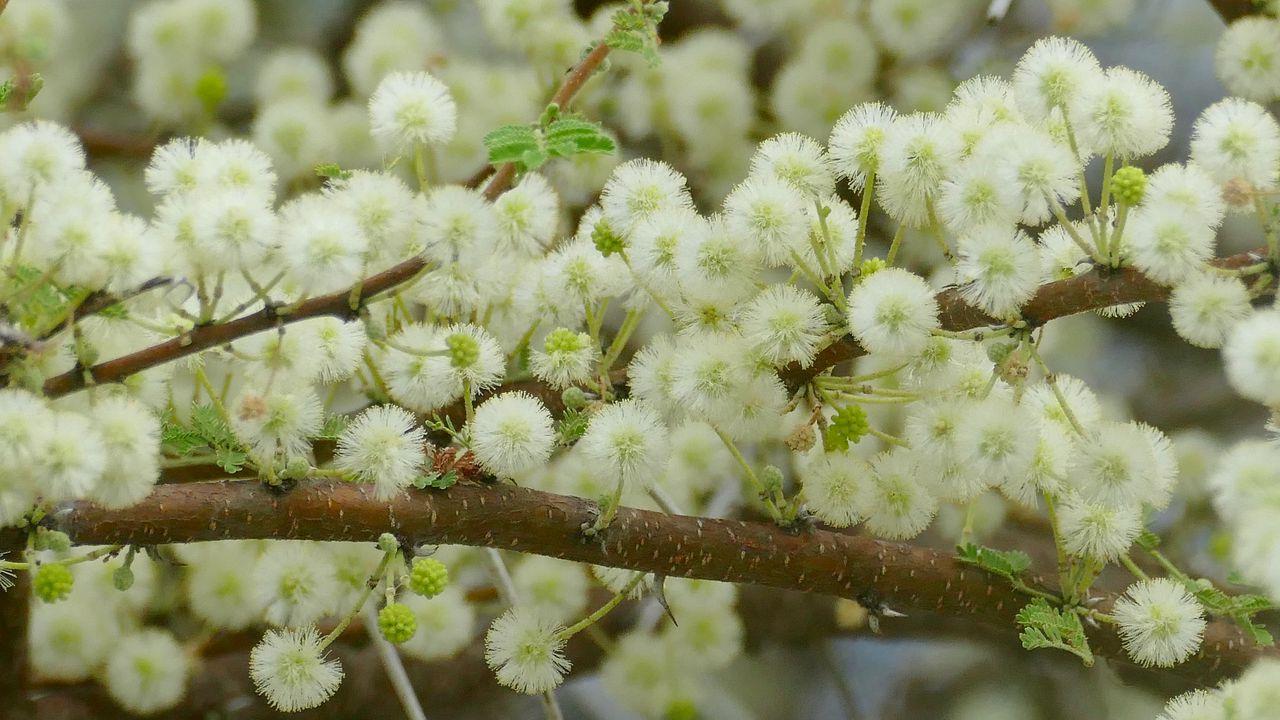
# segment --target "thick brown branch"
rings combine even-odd
[[[1260,13],[1259,3],[1254,0],[1210,0],[1210,3],[1226,23],[1247,15]]]
[[[45,521],[80,544],[154,544],[235,538],[259,538],[370,541],[388,531],[411,543],[441,543],[485,546],[682,577],[694,577],[815,592],[855,599],[867,606],[962,617],[1007,628],[1026,599],[1004,581],[956,562],[950,555],[919,547],[816,529],[792,533],[766,523],[676,516],[623,507],[602,538],[587,541],[580,530],[594,521],[597,507],[589,501],[509,486],[460,483],[446,491],[408,493],[390,503],[375,501],[369,486],[309,480],[288,491],[271,490],[258,483],[241,481],[159,486],[143,503],[124,511],[105,511],[83,501],[54,510]],[[1261,654],[1233,625],[1212,622],[1199,655],[1172,670],[1194,683],[1211,683],[1234,674]],[[1091,637],[1099,655],[1125,660],[1118,636],[1100,629]]]

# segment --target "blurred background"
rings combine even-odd
[[[177,134],[249,135],[273,155],[283,184],[298,192],[318,186],[314,166],[382,167],[364,124],[364,102],[381,75],[396,69],[429,69],[451,86],[460,105],[460,133],[438,160],[443,179],[463,183],[485,171],[484,133],[501,124],[533,120],[560,76],[604,25],[611,8],[592,1],[424,0],[391,3],[362,0],[258,0],[257,33],[247,50],[233,58],[162,64],[137,52],[138,13],[151,3],[128,0],[71,0],[42,57],[13,66],[10,73],[40,72],[45,84],[27,112],[6,114],[0,123],[40,117],[67,123],[81,134],[93,169],[111,183],[123,210],[150,213],[141,173],[155,144]],[[980,74],[1006,74],[1033,40],[1051,33],[1071,34],[1091,46],[1104,65],[1124,64],[1147,73],[1170,91],[1178,119],[1171,144],[1145,167],[1186,158],[1188,133],[1198,112],[1225,95],[1212,61],[1223,21],[1205,0],[1013,0],[1004,18],[988,23],[989,3],[976,0],[674,0],[662,30],[661,66],[650,68],[639,57],[616,57],[610,72],[589,85],[578,107],[620,136],[625,156],[663,157],[688,175],[702,209],[711,209],[742,176],[756,141],[790,129],[825,141],[834,119],[859,101],[884,100],[902,111],[942,109],[958,81]],[[821,718],[978,720],[1155,717],[1167,696],[1185,688],[1150,675],[1019,648],[1013,631],[923,617],[885,622],[882,635],[873,634],[855,603],[757,588],[742,588],[737,604],[746,630],[745,652],[726,668],[703,677],[701,717],[726,719]],[[1177,443],[1186,493],[1155,522],[1172,553],[1193,573],[1225,579],[1220,538],[1202,486],[1206,469],[1222,446],[1241,436],[1261,434],[1266,415],[1228,390],[1216,352],[1195,349],[1173,336],[1165,307],[1155,305],[1122,322],[1087,314],[1053,323],[1047,355],[1053,369],[1080,377],[1105,397],[1110,415],[1144,420],[1168,432]],[[429,718],[540,717],[539,703],[496,686],[475,642],[455,660],[409,663]],[[202,678],[184,707],[167,717],[218,718],[271,717],[247,680],[245,639],[226,636],[207,643]],[[340,648],[349,677],[334,702],[301,717],[395,718],[402,715],[361,634]],[[576,674],[558,693],[568,718],[642,718],[598,672],[600,647],[584,639],[572,648]],[[980,536],[992,546],[1028,548],[1043,564],[1053,555],[1043,520],[993,498],[982,507]],[[547,171],[567,207],[562,228],[570,232],[618,159],[586,157]],[[41,718],[117,717],[119,712],[92,684],[42,683]],[[1220,237],[1220,255],[1261,245],[1254,219],[1231,215]],[[920,540],[946,548],[963,518],[953,511]],[[610,629],[660,621],[650,605],[610,618]],[[907,241],[905,248],[918,270],[937,263],[933,243]],[[491,600],[481,580],[468,591],[478,605]],[[526,15],[498,14],[497,5],[521,7]],[[1104,577],[1101,585],[1122,590],[1122,578]]]

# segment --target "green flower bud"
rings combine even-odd
[[[134,574],[129,565],[122,565],[113,572],[112,578],[114,587],[119,591],[128,591],[132,586],[135,579]]]
[[[851,443],[855,444],[871,430],[865,411],[859,405],[848,405],[839,409],[832,419],[824,437],[824,449],[829,452],[847,450]]]
[[[409,607],[400,603],[388,603],[378,614],[378,626],[381,633],[388,641],[397,644],[405,642],[412,638],[416,632],[416,617]]]
[[[74,582],[74,578],[70,569],[65,565],[57,563],[41,565],[37,570],[32,582],[34,592],[41,600],[47,603],[53,603],[66,599],[70,595]]]
[[[602,218],[594,226],[592,232],[592,239],[598,251],[606,257],[625,249],[625,239],[615,233],[606,220]]]
[[[761,472],[761,481],[764,487],[765,491],[772,493],[780,493],[782,489],[784,479],[782,471],[777,467],[773,465],[766,465]]]
[[[995,365],[1001,365],[1018,346],[1017,342],[1004,342],[1002,343],[993,343],[986,348],[988,357]]]
[[[1146,177],[1142,169],[1132,166],[1127,166],[1121,168],[1114,173],[1112,180],[1112,193],[1118,203],[1131,206],[1136,205],[1143,199],[1147,182]]]
[[[379,537],[377,543],[380,550],[386,553],[395,552],[399,550],[399,543],[393,534],[384,532]]]
[[[886,267],[885,261],[880,258],[869,258],[864,260],[859,270],[859,274],[862,278],[868,276]]]
[[[59,531],[52,530],[42,527],[37,528],[34,544],[35,550],[50,550],[55,552],[64,553],[70,550],[71,546],[71,542],[69,538],[66,534]]]
[[[447,586],[449,582],[448,567],[441,562],[433,558],[425,557],[414,558],[409,579],[409,585],[412,591],[422,596],[430,598],[439,595]]]
[[[567,409],[574,410],[579,410],[585,407],[588,401],[587,395],[581,388],[575,387],[569,387],[562,392],[561,399]]]
[[[446,338],[445,343],[448,350],[452,366],[456,368],[469,368],[478,362],[480,351],[479,343],[473,338],[463,333],[456,333]]]

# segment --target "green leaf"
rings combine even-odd
[[[548,152],[555,157],[570,157],[574,155],[587,153],[598,154],[613,154],[617,148],[615,141],[600,124],[575,116],[566,116],[552,122],[546,127],[545,136]]]
[[[171,412],[163,418],[161,427],[162,437],[162,446],[165,453],[184,457],[198,449],[206,448],[207,444],[203,437],[178,423]]]
[[[413,482],[414,487],[421,489],[446,489],[456,484],[458,479],[458,476],[455,470],[451,469],[443,473],[435,472],[425,473],[417,477]]]
[[[1157,535],[1149,530],[1144,529],[1138,536],[1135,541],[1139,546],[1147,550],[1152,550],[1158,547],[1161,543],[1161,538]]]
[[[247,454],[239,450],[226,448],[217,448],[215,455],[215,464],[225,471],[233,474],[239,472],[243,467],[247,460]]]
[[[240,443],[217,410],[211,405],[204,404],[192,407],[191,422],[191,427],[198,434],[213,448],[240,448]]]
[[[315,174],[319,177],[332,180],[345,180],[350,178],[353,173],[349,170],[345,170],[335,163],[328,163],[315,166]]]
[[[1270,632],[1263,626],[1255,622],[1250,617],[1237,617],[1236,622],[1251,638],[1257,646],[1268,647],[1274,645],[1274,638]]]
[[[1019,550],[1002,551],[970,543],[965,545],[957,546],[957,559],[962,562],[974,565],[983,569],[1011,580],[1015,579],[1029,568],[1031,564],[1031,559],[1026,553]]]
[[[314,439],[336,441],[345,430],[349,424],[350,420],[347,416],[339,414],[334,414],[325,418],[322,428]]]
[[[1080,657],[1085,666],[1093,666],[1094,658],[1078,615],[1074,612],[1064,612],[1051,606],[1042,598],[1038,598],[1018,611],[1016,618],[1017,622],[1022,628],[1019,637],[1024,648],[1028,650],[1046,648],[1059,649]]]
[[[510,162],[523,163],[529,152],[542,153],[540,140],[532,127],[522,124],[514,124],[500,127],[486,134],[482,141],[489,151],[489,162],[495,166]]]
[[[577,442],[585,433],[590,419],[589,415],[583,410],[566,410],[560,421],[558,428],[558,443],[563,446],[570,446]]]

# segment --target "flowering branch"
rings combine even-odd
[[[223,482],[160,486],[143,502],[124,511],[106,511],[84,501],[55,508],[45,522],[78,543],[143,545],[242,538],[372,541],[388,528],[407,544],[457,544],[498,548],[678,577],[691,577],[823,593],[857,600],[875,615],[892,611],[966,617],[985,624],[1008,627],[1028,598],[1000,578],[957,562],[951,555],[929,549],[818,529],[791,532],[768,523],[672,515],[621,507],[609,528],[594,541],[586,541],[581,529],[594,523],[598,506],[586,500],[509,486],[461,482],[447,490],[402,495],[389,503],[377,501],[368,486],[309,480],[281,493],[254,482]],[[1209,624],[1200,653],[1169,671],[1198,684],[1209,684],[1240,672],[1251,660],[1277,651],[1257,649],[1234,625],[1219,620]],[[1090,630],[1090,643],[1099,655],[1127,662],[1120,638],[1111,627]],[[1105,594],[1093,607],[1106,613],[1115,597]],[[1031,577],[1032,585],[1047,586],[1045,580]]]

